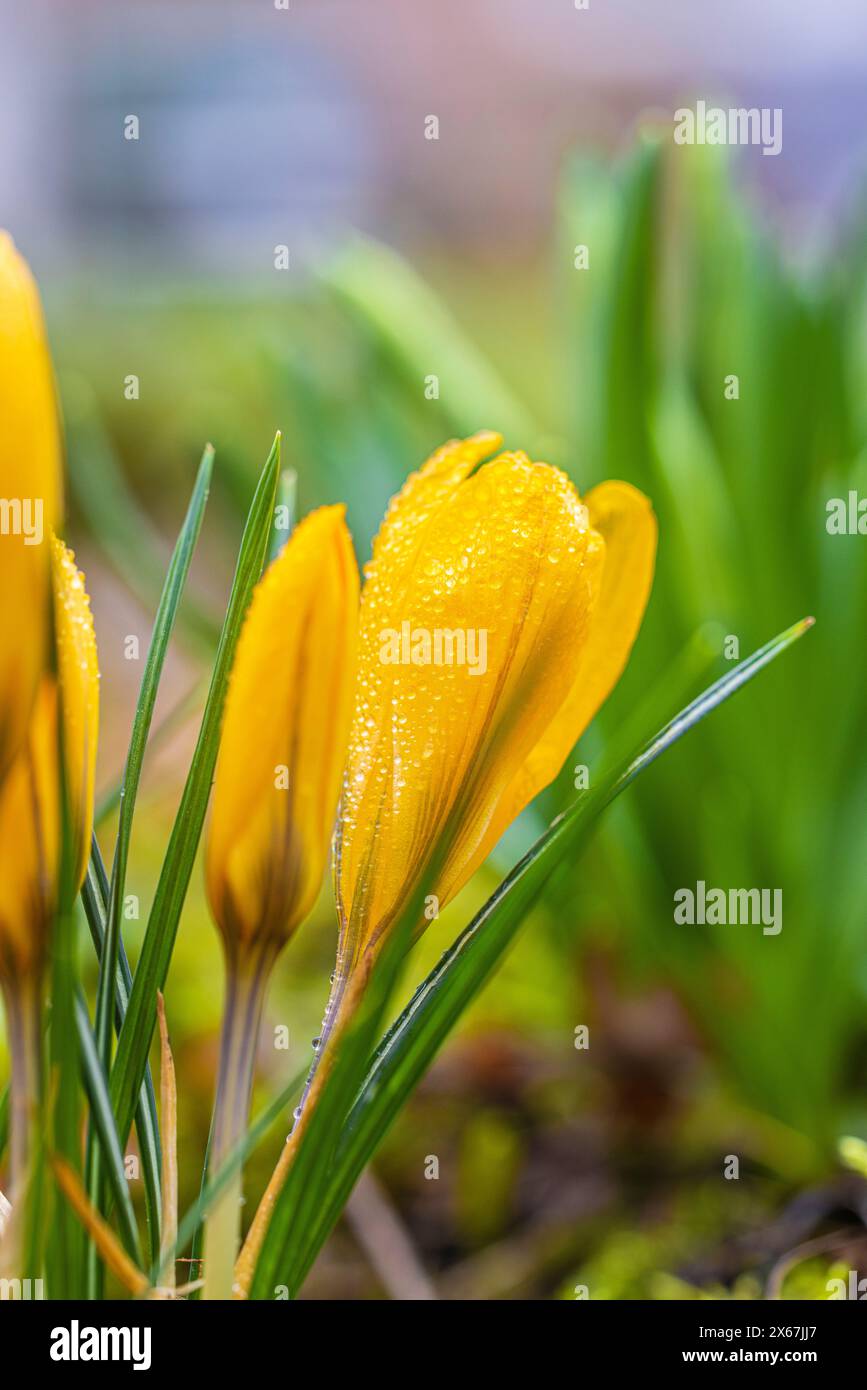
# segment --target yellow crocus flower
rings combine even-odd
[[[238,645],[227,696],[206,852],[207,894],[224,945],[227,979],[211,1161],[216,1172],[245,1130],[259,1023],[269,976],[277,955],[314,904],[326,865],[351,718],[356,654],[359,579],[342,506],[319,509],[303,520],[255,590]],[[205,1239],[205,1298],[229,1298],[240,1223],[240,1175],[208,1216]]]
[[[209,902],[230,960],[245,957],[268,945],[278,951],[311,909],[321,884],[331,836],[352,709],[359,580],[343,506],[321,508],[303,520],[255,590],[238,644],[226,701],[206,852],[206,877]]]
[[[605,482],[582,498],[562,471],[508,452],[479,467],[503,442],[497,434],[483,432],[439,449],[393,499],[373,547],[360,607],[357,695],[335,840],[335,873],[339,926],[338,963],[323,1036],[334,1035],[355,1006],[383,941],[413,893],[435,871],[431,892],[439,909],[458,892],[522,809],[558,774],[573,746],[620,677],[642,621],[654,572],[657,526],[649,500],[626,482]],[[248,1289],[264,1233],[308,1115],[320,1091],[327,1067],[320,1067],[306,1095],[306,1105],[261,1201],[235,1271],[241,1293]]]
[[[337,891],[340,937],[338,976],[345,979],[379,944],[424,874],[437,862],[433,892],[441,909],[465,883],[517,815],[559,772],[571,749],[619,678],[637,634],[652,584],[657,526],[649,501],[628,483],[606,482],[582,499],[566,475],[521,453],[506,453],[477,467],[502,441],[484,433],[446,446],[431,458],[393,501],[374,545],[360,612],[358,696],[336,839]]]
[[[24,741],[39,680],[46,664],[49,623],[49,539],[59,517],[61,485],[61,447],[52,371],[38,293],[29,269],[6,232],[0,232],[0,501],[0,781],[6,776],[18,748]]]
[[[22,1180],[37,1094],[41,987],[51,923],[57,902],[60,840],[59,713],[62,729],[70,829],[74,844],[75,892],[84,878],[92,831],[94,774],[98,727],[98,676],[95,634],[83,574],[76,568],[72,552],[52,537],[56,673],[43,673],[31,715],[28,731],[0,789],[0,982],[6,1006],[12,1062],[12,1180]]]

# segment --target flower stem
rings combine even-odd
[[[16,1274],[23,1277],[25,1271],[21,1268],[26,1232],[28,1198],[39,1133],[39,1109],[42,1063],[41,1008],[41,980],[37,977],[4,982],[3,993],[6,1013],[11,1067],[8,1195],[13,1208],[7,1235],[10,1245],[4,1253],[4,1269],[13,1267]]]
[[[268,982],[275,957],[273,950],[258,950],[227,964],[227,997],[222,1029],[218,1080],[214,1108],[213,1140],[210,1165],[212,1175],[217,1173],[243,1137],[247,1126],[260,1021]],[[240,1167],[211,1209],[204,1224],[204,1299],[231,1299],[233,1290],[233,1267],[239,1244],[241,1220],[242,1176]]]
[[[277,1199],[289,1173],[298,1146],[328,1075],[336,1046],[349,1023],[363,991],[363,976],[351,977],[340,973],[335,979],[326,1009],[317,1051],[308,1076],[292,1129],[286,1140],[275,1168],[263,1194],[236,1264],[234,1296],[244,1298],[248,1296],[256,1264]]]

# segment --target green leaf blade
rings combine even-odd
[[[141,1264],[138,1232],[124,1168],[124,1159],[114,1122],[105,1075],[99,1056],[83,996],[80,991],[76,998],[76,1020],[81,1068],[95,1134],[105,1165],[99,1169],[106,1174],[120,1219],[120,1235],[128,1254],[137,1264]]]
[[[278,435],[261,475],[247,519],[196,748],[175,820],[148,922],[111,1077],[110,1088],[119,1134],[125,1137],[131,1124],[137,1095],[144,1074],[156,1017],[156,993],[165,983],[182,910],[205,817],[216,759],[226,688],[242,623],[255,585],[260,577],[267,549],[280,466],[280,439]]]
[[[145,752],[166,655],[198,538],[209,493],[214,453],[212,446],[207,444],[203,454],[186,516],[173,553],[158,607],[135,712],[120,799],[120,813],[108,904],[106,937],[100,962],[95,1023],[96,1042],[103,1068],[110,1069],[114,986],[121,926],[121,911],[135,806]]]
[[[159,1250],[161,1210],[161,1145],[155,1093],[151,1069],[148,1062],[140,1091],[135,1118],[144,1192],[149,1257],[153,1260]],[[90,864],[80,895],[97,959],[102,953],[108,904],[109,884],[98,843],[94,835]],[[119,941],[119,955],[115,981],[115,1029],[118,1035],[122,1027],[132,986],[132,976],[122,936]]]

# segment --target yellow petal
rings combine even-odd
[[[0,980],[11,983],[39,974],[45,956],[48,929],[55,902],[59,848],[59,804],[57,770],[57,686],[52,678],[44,677],[38,689],[27,735],[0,788]]]
[[[240,638],[226,702],[206,854],[207,888],[211,909],[230,952],[263,940],[280,946],[311,909],[321,882],[333,824],[351,713],[357,631],[358,574],[342,507],[325,507],[301,522],[255,590]]]
[[[593,528],[605,541],[605,561],[600,594],[570,693],[512,782],[497,809],[488,834],[470,868],[470,873],[480,864],[522,809],[557,776],[570,752],[623,673],[642,621],[653,579],[657,536],[656,520],[649,500],[630,484],[614,481],[597,485],[584,499]]]
[[[76,893],[83,881],[89,856],[93,821],[94,791],[99,712],[99,676],[94,626],[83,574],[76,567],[74,554],[55,536],[52,549],[57,663],[64,731],[64,754],[67,770],[70,829],[73,840],[73,857]]]
[[[378,942],[436,852],[447,851],[436,889],[441,905],[458,889],[489,839],[493,815],[517,772],[539,741],[574,686],[601,581],[605,547],[570,481],[556,469],[507,453],[462,482],[458,476],[431,506],[426,495],[419,515],[414,486],[393,503],[376,543],[361,607],[358,704],[353,725],[337,838],[338,904],[341,922],[340,977],[348,976],[364,950]]]
[[[657,522],[649,499],[630,484],[611,480],[594,487],[584,498],[593,526],[606,542],[606,560],[601,593],[577,682],[554,727],[563,722],[565,737],[572,737],[568,746],[561,745],[565,757],[618,681],[626,665],[644,616],[653,580],[657,542]]]
[[[7,234],[0,231],[0,775],[2,779],[26,733],[37,684],[46,665],[49,624],[49,539],[60,509],[60,441],[53,378],[37,289],[28,269]]]

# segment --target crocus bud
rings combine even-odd
[[[206,880],[210,906],[231,960],[267,942],[279,950],[311,909],[322,880],[330,842],[351,714],[354,683],[358,593],[357,569],[342,507],[325,507],[304,519],[256,588],[238,644],[226,702],[206,853]]]
[[[497,435],[483,434],[444,446],[393,499],[374,545],[360,609],[358,694],[336,836],[337,890],[340,933],[337,990],[367,952],[377,949],[414,889],[433,870],[430,891],[441,908],[460,889],[516,816],[558,774],[569,752],[618,679],[637,635],[650,590],[656,547],[656,520],[647,498],[625,482],[602,483],[582,499],[564,472],[519,453],[505,453],[478,468],[500,441]]]

